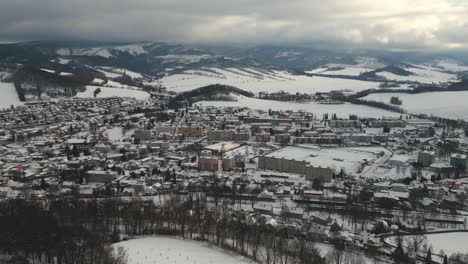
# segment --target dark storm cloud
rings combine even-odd
[[[293,0],[289,1],[279,0],[158,0],[154,1],[132,0],[2,0],[0,11],[0,40],[21,40],[65,38],[126,41],[147,40],[205,43],[233,43],[240,44],[281,43],[296,44],[319,42],[347,46],[402,48],[463,48],[468,39],[467,18],[465,14],[468,10],[464,1],[444,0],[344,0]]]

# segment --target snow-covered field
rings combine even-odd
[[[59,58],[58,59],[58,63],[63,64],[67,64],[71,61],[69,59]]]
[[[467,244],[468,234],[467,232],[456,232],[452,233],[430,234],[426,235],[427,239],[426,242],[432,246],[432,253],[438,254],[442,249],[446,255],[450,256],[451,254],[460,252],[463,253],[468,254],[468,248]],[[396,237],[390,237],[385,240],[392,244],[396,244]],[[406,235],[405,239],[409,239],[410,237]]]
[[[107,87],[116,88],[123,88],[133,90],[137,90],[141,89],[137,87],[124,84],[110,80],[108,80],[103,86]]]
[[[407,63],[406,66],[402,66],[403,69],[412,73],[414,75],[406,76],[400,76],[386,71],[375,73],[378,75],[384,77],[389,80],[400,81],[408,81],[424,83],[437,83],[451,81],[457,81],[457,76],[454,72],[468,71],[468,67],[457,61],[453,60],[435,60],[435,61],[422,64],[415,64]],[[378,69],[385,66],[374,59],[368,58],[368,60],[361,60],[356,65],[336,64],[330,64],[307,72],[309,73],[333,75],[340,75],[357,76],[362,73]]]
[[[442,60],[437,60],[433,62],[431,66],[438,67],[448,71],[453,71],[457,72],[462,71],[468,71],[468,66],[462,64],[462,63],[455,60],[452,60],[444,59]]]
[[[372,69],[360,67],[356,67],[350,66],[343,69],[337,70],[328,70],[323,72],[319,72],[319,73],[333,75],[341,75],[358,76],[363,73],[366,72],[374,70]]]
[[[446,254],[450,255],[454,253],[460,252],[468,254],[468,244],[467,246],[468,238],[468,233],[460,232],[459,233],[455,233],[433,234],[427,235],[428,242],[432,245],[434,253],[439,253],[440,250],[444,250]]]
[[[161,236],[156,237],[150,237],[125,241],[114,244],[114,248],[121,247],[127,249],[128,259],[128,264],[214,264],[221,263],[226,264],[245,264],[253,262],[231,252],[223,250],[219,248],[213,247],[206,243],[198,242],[190,240],[184,240],[171,237]]]
[[[245,97],[246,96],[236,96],[237,101],[202,101],[195,104],[203,106],[228,107],[247,107],[253,109],[268,111],[270,109],[279,111],[281,110],[285,111],[289,110],[294,111],[303,111],[312,113],[320,118],[326,113],[331,114],[336,113],[338,117],[345,118],[349,118],[349,115],[354,114],[360,117],[381,118],[384,116],[389,117],[398,117],[401,115],[392,112],[360,105],[346,104],[331,105],[311,103],[300,103],[284,102]]]
[[[67,72],[66,72],[60,72],[59,75],[64,76],[69,76],[74,74]],[[56,71],[48,69],[42,68],[40,69],[43,71],[44,71],[55,74],[56,72]]]
[[[120,77],[123,75],[119,73],[116,73],[104,70],[98,69],[97,69],[98,71],[103,73],[106,77],[111,78],[115,78]]]
[[[126,69],[122,68],[108,67],[100,67],[101,70],[100,71],[104,73],[106,76],[111,78],[118,77],[124,75],[124,74],[129,76],[132,78],[141,78],[143,77],[141,73],[136,72]]]
[[[181,74],[176,74],[165,77],[160,80],[160,84],[175,92],[182,92],[191,90],[212,84],[222,84],[231,85],[249,91],[256,93],[261,92],[273,92],[284,91],[292,93],[306,93],[327,92],[335,90],[347,90],[355,92],[371,88],[377,88],[380,83],[346,79],[321,77],[317,76],[311,77],[303,75],[293,75],[289,73],[280,71],[260,71],[256,69],[225,69],[211,68],[207,70],[197,71],[187,71]]]
[[[43,68],[40,69],[43,71],[45,71],[51,73],[55,73],[55,71]]]
[[[392,93],[370,94],[362,99],[368,100],[379,101],[389,103],[392,96],[398,96],[402,101],[401,107],[412,113],[420,113],[448,118],[468,120],[468,106],[467,101],[468,95],[468,91],[461,91],[457,92],[432,92],[416,94],[396,93]]]
[[[123,88],[100,87],[98,86],[86,86],[86,91],[82,92],[80,92],[75,96],[83,98],[94,97],[94,93],[95,89],[100,88],[101,88],[101,92],[96,96],[98,97],[115,97],[113,96],[122,97],[131,97],[142,100],[148,99],[150,96],[150,94],[144,91],[127,89]]]
[[[358,76],[363,73],[375,70],[376,69],[383,66],[384,65],[373,63],[364,63],[355,65],[339,64],[329,64],[325,67],[317,68],[313,70],[309,71],[306,72],[310,73],[320,74],[333,75],[339,75]]]
[[[326,72],[328,69],[328,67],[320,67],[309,71],[306,71],[306,73],[311,73],[315,74],[322,73]]]
[[[424,65],[418,65],[414,67],[405,68],[403,69],[410,72],[414,74],[407,76],[402,76],[398,75],[388,72],[380,72],[376,75],[382,76],[389,80],[404,81],[410,81],[424,83],[436,83],[452,81],[457,81],[457,75],[455,74],[443,72],[436,68]]]
[[[372,71],[379,68],[386,66],[381,63],[378,59],[370,57],[355,57],[356,64],[328,64],[325,66],[308,71],[310,73],[322,74],[333,75],[342,75],[357,76],[365,72]],[[334,68],[343,68],[339,70],[334,70]]]
[[[0,109],[8,108],[12,105],[17,106],[17,105],[21,105],[24,103],[20,101],[13,83],[6,83],[0,82]]]

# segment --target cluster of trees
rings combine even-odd
[[[357,93],[348,97],[348,99],[357,99],[365,97],[371,94],[378,93],[398,93],[415,94],[431,92],[435,92],[458,91],[464,91],[468,90],[468,80],[464,80],[459,82],[448,85],[440,84],[419,84],[411,85],[412,89],[395,89],[396,86],[388,84],[386,82],[379,85],[380,89],[374,89],[376,88],[368,89],[364,90]],[[398,82],[401,83],[406,83],[404,82]]]
[[[212,244],[232,250],[250,258],[267,264],[276,263],[294,264],[307,263],[325,263],[325,258],[321,257],[318,250],[314,245],[314,237],[295,234],[293,229],[277,226],[262,215],[253,217],[241,211],[232,211],[225,203],[213,208],[208,205],[203,195],[195,195],[183,200],[180,196],[168,196],[156,204],[152,201],[145,201],[138,198],[127,200],[112,198],[98,200],[92,199],[62,198],[45,203],[32,201],[7,201],[1,204],[0,214],[7,220],[0,225],[0,253],[20,256],[41,261],[45,263],[121,263],[125,258],[124,252],[113,254],[109,243],[118,242],[121,234],[132,236],[158,234],[176,235],[208,242]]]
[[[94,97],[95,99],[100,92],[101,94],[101,88],[99,87],[95,89],[93,93]]]
[[[79,224],[70,219],[71,215],[63,216],[63,218],[56,215],[61,213],[57,210],[45,208],[45,205],[37,202],[30,202],[22,200],[6,201],[0,204],[0,254],[10,255],[15,257],[11,259],[11,263],[18,263],[38,262],[43,263],[100,264],[122,264],[126,263],[126,254],[124,250],[119,249],[117,255],[113,250],[105,233],[90,229],[83,224]],[[74,204],[69,204],[70,209]]]
[[[13,81],[20,100],[25,102],[26,98],[26,95],[30,94],[36,96],[40,99],[43,93],[47,92],[49,96],[55,96],[59,95],[64,96],[74,96],[79,91],[83,91],[85,86],[93,81],[95,77],[103,77],[107,80],[103,74],[98,72],[87,69],[77,69],[73,70],[73,75],[67,76],[63,76],[59,74],[44,71],[37,67],[30,65],[26,65],[17,70],[13,75]]]
[[[181,108],[185,106],[190,105],[198,101],[207,100],[213,100],[223,95],[227,96],[233,93],[241,95],[248,97],[253,97],[254,94],[232,86],[217,84],[213,85],[209,85],[179,94],[171,99],[168,103],[168,107],[172,109],[176,109]]]
[[[394,105],[402,105],[402,100],[397,96],[392,96],[390,100],[390,103]]]
[[[391,105],[381,102],[369,100],[355,99],[348,99],[346,100],[352,103],[352,104],[365,105],[377,108],[391,111],[399,113],[405,113],[404,109],[403,109],[400,107],[393,105]]]
[[[264,92],[260,92],[258,93],[258,97],[259,99],[263,99],[281,101],[307,102],[313,100],[313,96],[309,94],[296,92],[298,93],[292,94],[284,91],[280,91],[278,92],[272,93]]]
[[[111,79],[122,84],[136,87],[140,87],[140,88],[144,87],[144,84],[141,82],[137,80],[136,80],[127,74],[125,70],[123,74],[124,75]],[[147,89],[149,88],[148,86]]]
[[[393,82],[384,82],[379,84],[379,88],[394,88],[399,87],[401,86],[397,83]]]
[[[330,250],[326,257],[327,259],[327,263],[330,264],[358,264],[365,263],[364,257],[358,253],[350,251],[345,250],[344,245],[343,243],[337,242],[335,240],[333,250]]]
[[[337,114],[336,113],[332,113],[331,116],[331,120],[338,120]],[[326,114],[323,114],[323,120],[329,120],[330,118],[328,113],[324,113]]]
[[[464,254],[458,253],[452,254],[449,258],[441,249],[441,252],[437,254],[432,252],[432,248],[428,245],[427,241],[427,237],[423,235],[415,235],[405,240],[400,236],[397,237],[397,245],[393,252],[392,257],[395,263],[409,263],[407,264],[418,263],[430,264],[437,263],[447,264],[451,263],[456,264],[461,264],[468,263],[468,254]],[[434,260],[438,260],[435,263]]]
[[[426,254],[422,263],[428,264],[432,264],[432,255],[431,248],[427,248],[427,244],[425,243],[426,237],[421,235],[416,235],[407,240],[406,247],[403,247],[403,241],[402,237],[397,237],[397,246],[394,251],[392,257],[396,263],[416,263],[420,257],[420,251],[426,251]]]

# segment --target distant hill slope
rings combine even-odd
[[[464,91],[468,90],[468,79],[466,79],[459,82],[455,83],[452,84],[447,87],[447,90],[452,91]]]
[[[414,74],[394,65],[390,65],[378,69],[360,74],[359,77],[365,79],[374,79],[378,78],[385,79],[384,77],[380,76],[376,74],[382,72],[387,72],[400,76],[409,76]]]
[[[12,79],[19,97],[21,101],[25,101],[27,98],[40,99],[45,96],[50,97],[64,96],[67,97],[76,95],[77,92],[84,90],[85,85],[89,84],[97,77],[105,78],[105,76],[101,73],[90,70],[83,69],[75,70],[73,74],[65,76],[56,73],[43,70],[34,66],[23,66],[13,73]]]
[[[0,44],[0,61],[17,63],[24,64],[37,64],[46,63],[55,57],[49,50],[32,45],[24,44]]]
[[[121,68],[153,76],[161,76],[180,72],[185,70],[198,69],[202,67],[242,67],[254,65],[258,66],[259,64],[253,60],[246,58],[232,58],[219,54],[193,47],[184,45],[155,42],[115,43],[109,42],[59,41],[55,42],[47,41],[43,42],[37,41],[25,43],[0,45],[0,61],[3,60],[16,63],[42,65],[61,64],[67,64],[69,60],[74,64],[88,65],[92,67],[99,66]],[[67,63],[60,62],[60,60],[67,60]]]
[[[403,76],[408,76],[412,75],[412,73],[401,68],[393,65],[389,65],[391,66],[388,66],[375,70],[375,72],[388,72],[392,73],[396,75]]]
[[[182,77],[170,79],[172,87],[184,86],[179,82],[192,82],[192,77],[207,77],[197,79],[205,82],[195,87],[218,83],[234,84],[238,87],[247,77],[257,82],[258,87],[263,79],[278,83],[281,89],[287,90],[294,84],[274,72],[285,72],[288,79],[293,79],[297,76],[321,67],[327,70],[307,75],[320,75],[321,79],[331,84],[325,88],[334,91],[337,78],[381,82],[390,81],[404,83],[437,83],[457,80],[456,76],[465,76],[468,67],[454,57],[430,54],[399,52],[332,50],[322,49],[311,46],[300,47],[280,46],[256,46],[252,47],[202,46],[186,45],[157,42],[130,42],[124,43],[93,41],[73,41],[37,41],[14,44],[0,44],[0,79],[12,81],[12,73],[24,69],[13,75],[20,97],[24,99],[41,94],[52,96],[72,96],[85,85],[95,80],[98,86],[108,82],[117,86],[128,85],[156,89],[164,84],[163,80],[173,76]],[[310,89],[321,89],[321,83],[314,83]],[[34,87],[43,83],[44,91]],[[308,87],[300,92],[309,92]],[[217,74],[218,69],[225,74]],[[427,62],[431,66],[424,68]],[[300,80],[294,83],[301,84]]]
[[[175,44],[160,42],[132,42],[126,43],[83,41],[36,41],[24,43],[0,45],[0,59],[25,64],[47,64],[54,63],[60,59],[71,60],[73,63],[87,65],[92,67],[99,66],[122,68],[153,76],[159,76],[178,73],[188,70],[197,70],[203,67],[225,68],[230,67],[239,68],[251,66],[282,69],[292,72],[303,72],[331,64],[340,65],[362,65],[381,72],[385,71],[402,76],[407,76],[412,73],[404,70],[406,63],[413,64],[433,63],[441,59],[452,60],[457,59],[450,56],[443,56],[435,54],[429,54],[405,52],[371,51],[359,51],[351,52],[343,50],[330,50],[311,47],[266,46],[244,47],[212,46],[198,46]]]

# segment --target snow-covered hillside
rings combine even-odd
[[[290,93],[307,93],[311,94],[319,92],[343,91],[348,94],[379,87],[385,80],[401,82],[396,85],[386,85],[392,88],[407,89],[413,82],[428,83],[443,83],[457,80],[463,76],[460,72],[468,69],[462,62],[446,57],[427,56],[420,60],[396,54],[395,58],[388,54],[374,53],[333,52],[303,48],[259,47],[252,49],[221,49],[155,42],[115,43],[65,43],[56,49],[47,49],[40,42],[33,44],[28,44],[35,57],[44,57],[48,59],[39,67],[51,73],[60,73],[61,77],[67,76],[81,78],[78,69],[85,68],[90,70],[89,75],[94,70],[101,72],[109,79],[121,77],[125,74],[136,80],[119,80],[135,86],[142,84],[166,87],[169,91],[182,92],[214,84],[225,84],[255,93],[264,92],[270,93],[282,91]],[[105,79],[101,74],[94,74],[95,81],[83,83],[80,85],[104,85]],[[117,79],[108,81],[106,86],[128,88],[127,86],[116,83]],[[298,75],[303,70],[308,70],[309,75]],[[58,78],[62,83],[67,80]],[[58,89],[61,96],[63,90]]]
[[[114,244],[114,248],[122,247],[127,250],[128,258],[128,264],[141,264],[146,263],[169,264],[213,264],[217,263],[230,264],[240,264],[255,263],[247,259],[216,247],[213,247],[205,243],[179,239],[170,237],[159,236],[157,237],[150,237],[130,240]]]
[[[464,63],[461,62],[456,60],[444,59],[439,59],[427,64],[429,66],[437,67],[448,71],[459,72],[468,71],[468,66],[462,64]]]
[[[204,59],[208,59],[213,57],[210,55],[205,54],[201,55],[182,55],[168,54],[170,55],[158,56],[156,57],[161,59],[166,63],[171,63],[173,62],[186,64],[199,62]]]
[[[374,58],[361,58],[357,64],[328,64],[306,72],[314,74],[333,75],[356,76],[367,72],[376,71],[376,76],[385,78],[390,81],[404,81],[424,83],[440,83],[458,80],[456,72],[468,71],[468,66],[464,66],[463,63],[453,60],[442,59],[420,64],[415,63],[405,62],[398,66],[401,70],[409,72],[408,76],[396,74],[386,70],[385,67],[390,65],[383,64]]]
[[[212,84],[224,84],[234,86],[244,90],[256,93],[261,92],[272,92],[285,91],[291,93],[306,93],[327,92],[335,90],[346,90],[355,92],[371,88],[377,88],[380,83],[336,78],[319,77],[319,76],[312,77],[301,75],[293,75],[284,71],[268,71],[250,68],[240,69],[229,68],[225,69],[215,68],[209,68],[198,71],[186,71],[180,74],[176,74],[165,77],[158,81],[158,83],[168,88],[168,90],[179,92],[187,91]]]
[[[97,70],[103,73],[109,78],[114,78],[123,76],[124,74],[132,78],[143,78],[143,75],[140,73],[126,69],[122,68],[110,67],[96,67]]]
[[[380,62],[375,58],[365,57],[358,57],[354,60],[356,60],[356,64],[328,64],[325,66],[320,67],[306,72],[310,73],[332,75],[341,75],[354,76],[358,76],[363,73],[367,72],[372,71],[385,66],[385,65]]]
[[[145,48],[151,45],[153,43],[137,43],[135,44],[122,45],[110,46],[94,47],[86,48],[61,48],[56,51],[57,54],[63,56],[98,56],[106,58],[112,57],[115,52],[127,52],[133,55],[137,55],[146,54],[147,52]]]
[[[94,97],[94,92],[97,88],[101,88],[101,92],[96,96],[99,97],[115,97],[113,96],[122,97],[131,97],[142,100],[148,99],[150,96],[150,94],[144,91],[124,88],[103,87],[97,86],[86,86],[86,91],[82,92],[80,92],[75,96],[78,97],[85,98]]]
[[[106,58],[116,57],[122,53],[128,53],[128,55],[137,56],[146,55],[146,56],[158,59],[164,63],[177,63],[186,64],[195,63],[205,59],[214,58],[218,57],[206,52],[204,52],[198,49],[185,47],[180,45],[173,45],[165,43],[144,42],[142,43],[137,43],[121,45],[111,45],[95,46],[84,48],[63,48],[57,49],[56,54],[60,56],[94,56]]]
[[[325,68],[326,69],[324,70],[318,70],[317,72],[317,69],[310,71],[310,73],[317,73],[331,75],[341,75],[354,76],[358,76],[363,73],[366,72],[372,71],[373,69],[366,68],[357,66],[341,65],[330,65],[329,68]],[[318,68],[320,69],[324,69],[324,68]],[[336,69],[338,70],[333,70]]]
[[[384,77],[388,80],[404,81],[408,81],[424,83],[439,83],[451,81],[457,81],[457,75],[453,73],[449,73],[444,70],[439,69],[431,66],[423,65],[415,65],[411,67],[406,67],[402,69],[412,73],[412,75],[406,76],[402,76],[398,75],[388,72],[379,72],[375,74]]]
[[[73,49],[59,49],[57,50],[57,54],[63,56],[73,56],[71,55],[78,56],[98,56],[106,58],[110,58],[112,55],[109,51],[109,49],[104,47],[104,48],[100,47],[97,47],[93,48]]]
[[[17,105],[21,105],[24,104],[20,101],[17,93],[13,83],[6,83],[0,82],[0,109],[8,108],[12,105],[17,106]]]

